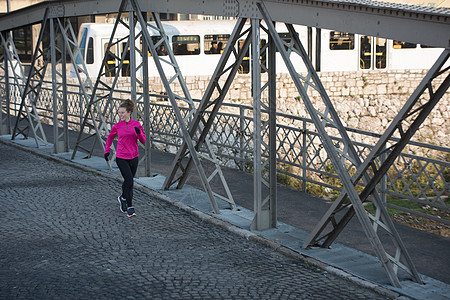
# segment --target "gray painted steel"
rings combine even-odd
[[[214,15],[262,19],[257,7],[257,3],[264,3],[271,15],[274,21],[331,29],[380,37],[394,39],[444,48],[449,46],[450,20],[450,9],[431,10],[426,8],[407,6],[396,7],[386,3],[377,3],[365,1],[358,2],[299,0],[288,1],[278,0],[254,1],[217,0],[200,1],[202,0],[194,0],[149,1],[141,0],[138,3],[142,11],[172,13],[184,13]],[[100,1],[88,0],[68,0],[64,1],[48,1],[6,14],[0,20],[0,32],[32,23],[40,23],[47,7],[51,7],[56,15],[66,17],[112,13],[116,13],[121,1],[117,0]]]
[[[47,145],[47,139],[44,131],[35,105],[39,94],[40,89],[48,63],[48,52],[44,53],[39,47],[42,40],[43,32],[42,28],[35,50],[31,61],[36,62],[40,59],[47,62],[42,66],[31,65],[31,69],[28,75],[26,75],[11,34],[5,42],[2,34],[2,41],[8,62],[11,66],[13,78],[17,88],[16,95],[20,97],[21,102],[14,127],[12,131],[12,140],[21,135],[28,139],[30,130],[38,148],[42,144]],[[47,12],[44,17],[44,22],[47,22]],[[38,80],[33,80],[36,76]],[[44,60],[44,54],[47,58]]]
[[[290,57],[273,25],[266,7],[259,5],[271,35],[288,69],[295,84],[320,136],[323,146],[331,160],[334,168],[341,180],[344,187],[344,192],[348,197],[352,205],[351,209],[358,218],[361,225],[376,254],[384,268],[392,284],[397,287],[401,287],[397,274],[398,267],[404,269],[411,275],[413,280],[420,283],[422,282],[399,236],[394,227],[385,207],[379,200],[378,195],[374,195],[374,203],[377,208],[377,216],[372,216],[364,207],[356,189],[357,181],[352,180],[346,166],[346,160],[359,166],[360,160],[354,146],[349,137],[327,94],[304,49],[296,32],[292,25],[287,25],[291,36],[291,44],[303,59],[309,73],[306,79],[299,75],[290,61]],[[384,227],[390,234],[396,247],[396,255],[388,255],[377,233],[376,228],[373,223],[377,223]],[[313,105],[306,91],[306,86],[310,86],[318,91],[325,105],[325,111],[321,110]],[[340,150],[333,142],[326,128],[327,126],[338,130],[344,143],[344,151]],[[381,212],[381,222],[380,219],[379,212]]]
[[[278,21],[361,33],[444,47],[448,46],[449,15],[447,11],[432,12],[403,10],[403,15],[399,16],[399,11],[392,8],[381,9],[373,4],[338,3],[333,1],[263,1],[259,2],[215,1],[186,1],[156,2],[132,0],[121,1],[50,1],[9,14],[0,20],[0,30],[4,31],[13,28],[8,24],[16,17],[15,28],[24,22],[33,23],[44,16],[37,46],[32,59],[32,69],[26,79],[25,88],[21,90],[21,103],[18,117],[12,136],[13,140],[18,134],[27,135],[25,131],[30,125],[38,147],[41,141],[46,143],[46,136],[38,136],[39,131],[43,132],[35,105],[41,89],[45,73],[51,56],[53,84],[54,153],[59,151],[59,140],[67,130],[67,93],[64,74],[59,83],[57,73],[55,20],[65,37],[63,47],[59,50],[63,57],[68,44],[67,31],[62,29],[60,19],[69,16],[115,12],[119,6],[119,14],[108,47],[113,45],[114,32],[120,21],[120,13],[129,12],[130,20],[129,28],[130,34],[118,65],[116,75],[106,97],[96,97],[96,91],[103,75],[109,71],[101,69],[94,87],[88,82],[84,86],[79,76],[82,93],[90,98],[73,156],[81,146],[83,129],[92,121],[96,138],[90,152],[91,156],[97,140],[104,146],[104,134],[108,132],[105,111],[114,109],[112,96],[128,47],[135,49],[135,23],[141,23],[142,34],[151,53],[166,90],[185,143],[173,164],[171,177],[166,180],[164,187],[169,188],[185,154],[189,149],[190,159],[178,187],[182,187],[193,163],[196,167],[214,212],[220,212],[209,182],[214,175],[219,174],[226,190],[229,204],[234,208],[234,203],[208,140],[208,133],[215,115],[211,116],[206,124],[203,118],[211,94],[203,99],[200,114],[196,109],[170,47],[158,15],[153,13],[176,74],[170,80],[165,76],[160,59],[146,26],[142,11],[212,14],[242,17],[238,23],[242,25],[247,17],[251,18],[251,31],[227,81],[227,89],[251,40],[252,57],[260,57],[259,34],[261,19],[265,20],[269,32],[285,63],[320,136],[324,147],[344,187],[340,200],[350,199],[352,207],[327,238],[325,246],[331,243],[355,214],[394,287],[401,287],[397,274],[398,267],[404,270],[417,282],[422,282],[375,189],[389,167],[413,134],[448,88],[450,79],[446,79],[434,94],[431,90],[430,102],[423,106],[419,116],[401,137],[397,146],[371,179],[366,172],[369,165],[375,168],[367,158],[363,164],[323,87],[293,27],[287,24],[292,39],[289,54],[275,29],[273,22]],[[252,61],[253,97],[254,201],[255,218],[252,227],[257,230],[276,226],[276,145],[275,120],[274,48],[271,44],[269,83],[261,85],[261,63],[259,59]],[[208,179],[199,158],[200,147],[205,141],[210,157],[218,168]],[[300,76],[290,61],[290,50],[296,50],[304,60],[309,72],[307,78]],[[377,233],[377,227],[385,229],[391,236],[396,249],[395,255],[388,255]],[[137,102],[135,50],[130,52],[131,81],[131,99]],[[307,87],[315,88],[320,94],[325,105],[325,111],[321,111],[312,104],[307,94]],[[51,47],[41,51],[39,47],[46,25],[51,27]],[[337,129],[344,146],[343,151],[337,148],[327,130],[327,126]],[[365,210],[362,204],[369,195],[374,195],[373,201],[377,209],[375,217]],[[178,79],[185,97],[174,95],[169,84]],[[187,116],[183,117],[177,103],[178,98],[185,101],[191,106]],[[323,229],[333,211],[326,214],[314,232],[314,240]],[[60,105],[65,116],[63,134],[58,131],[58,109]],[[360,168],[357,178],[351,178],[346,165],[347,161]],[[367,185],[363,193],[358,193],[355,187],[361,177]],[[262,102],[262,93],[266,88],[269,93],[269,107]],[[441,66],[448,60],[448,49],[436,63]],[[229,56],[237,39],[227,45],[224,57]],[[213,106],[216,115],[221,105],[224,93]],[[261,121],[262,111],[269,112],[270,123]],[[221,59],[215,74],[219,74],[225,65],[225,59]],[[263,198],[263,183],[269,186],[269,197]],[[35,67],[37,60],[45,56],[43,68]],[[7,49],[14,44],[5,40],[2,33],[3,48]],[[269,127],[269,143],[264,142],[263,133]],[[269,183],[263,176],[263,170],[269,166]],[[188,129],[188,122],[193,117],[197,127]],[[20,128],[20,119],[28,120],[28,127]],[[385,144],[392,135],[388,132],[380,142]],[[208,93],[213,91],[215,76],[208,87]],[[23,74],[14,74],[17,86],[19,78],[25,79]],[[17,55],[12,51],[7,51],[9,63],[13,63],[10,55]],[[106,107],[99,107],[99,101],[107,99]],[[410,101],[414,102],[419,98],[415,92]],[[148,94],[143,103],[149,107]],[[61,99],[57,92],[61,87],[63,94]],[[332,209],[340,209],[338,200]],[[194,140],[197,134],[201,135],[198,143]],[[263,162],[266,151],[270,157]],[[417,90],[423,92],[422,83]],[[39,81],[33,81],[32,77],[38,77]],[[311,238],[305,246],[310,246]],[[73,53],[71,63],[75,62]]]
[[[240,51],[237,55],[234,47],[238,40],[242,34],[241,32],[246,19],[240,19],[235,26],[227,44],[199,105],[197,110],[194,111],[194,115],[189,130],[190,137],[194,137],[198,133],[198,139],[194,139],[196,152],[200,150],[204,142],[208,144],[208,133],[213,123],[226,94],[241,63],[246,51]],[[173,161],[170,174],[165,180],[163,185],[165,190],[177,182],[177,188],[182,188],[187,179],[193,163],[193,158],[189,155],[188,161],[184,166],[182,160],[187,157],[190,151],[187,146],[186,142],[184,141]],[[220,167],[216,166],[216,170],[218,171],[227,194],[228,199],[223,197],[218,197],[230,203],[232,210],[237,209],[228,187],[225,182]],[[223,87],[219,87],[219,78],[229,70],[231,70],[227,78]],[[226,64],[233,52],[236,57],[236,61],[229,67],[225,70]],[[250,36],[248,36],[244,42],[243,49],[247,49],[250,42]],[[206,111],[210,106],[214,106],[206,122],[205,120],[207,112]],[[217,98],[211,101],[211,97],[216,89],[219,94]],[[175,177],[181,169],[181,174],[177,179]],[[212,147],[208,145],[208,150]],[[211,157],[215,160],[215,156]],[[214,155],[212,151],[209,152]]]

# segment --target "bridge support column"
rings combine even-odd
[[[251,19],[252,33],[252,42],[251,46],[252,60],[252,70],[253,117],[254,131],[253,129],[254,180],[254,218],[250,228],[253,230],[262,230],[277,227],[277,211],[276,166],[276,86],[275,47],[269,34],[269,43],[262,46],[260,36],[260,28],[261,24],[259,19]],[[262,84],[262,79],[261,72],[266,72],[268,76],[267,82]],[[267,59],[269,66],[264,63]],[[262,115],[266,117],[262,121]],[[266,58],[266,49],[268,54]]]
[[[372,175],[377,173],[376,165],[366,159],[363,164],[360,157],[348,135],[313,66],[292,24],[285,24],[290,34],[290,43],[284,43],[276,31],[267,9],[263,3],[256,4],[268,27],[268,30],[274,41],[284,61],[295,84],[302,100],[315,126],[323,145],[335,171],[339,177],[344,188],[339,200],[334,203],[332,209],[337,209],[338,203],[348,197],[351,205],[347,214],[348,219],[356,215],[365,233],[393,286],[401,287],[397,273],[399,267],[406,271],[417,282],[422,282],[415,268],[404,245],[393,224],[379,195],[375,190],[375,186],[381,178]],[[381,241],[377,229],[384,229],[389,235],[395,249],[395,254],[389,254]],[[301,57],[308,72],[307,78],[298,73],[290,58],[294,53]],[[308,87],[315,89],[319,94],[324,105],[321,107],[312,103],[307,92]],[[376,208],[375,216],[365,209],[363,203],[369,196]],[[367,168],[363,169],[359,177],[350,177],[349,170],[354,166],[358,168],[362,165],[367,165]],[[331,136],[331,132],[338,135],[338,140],[342,142],[344,146],[334,144]],[[366,187],[362,194],[357,192],[356,185],[362,185]],[[318,231],[322,231],[324,227],[321,222]],[[347,224],[345,219],[340,229]],[[371,171],[366,173],[370,165]]]
[[[0,64],[0,70],[3,70],[4,77],[3,78],[3,83],[0,83],[0,85],[3,85],[3,89],[0,93],[0,135],[7,135],[11,134],[11,127],[10,96],[10,89],[9,68],[10,68],[7,57],[6,51],[8,51],[7,46],[3,41],[7,40],[7,36],[9,36],[11,32],[2,32],[1,35],[2,35],[0,47],[3,49],[3,54],[0,59],[4,64]]]

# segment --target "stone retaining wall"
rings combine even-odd
[[[344,125],[349,127],[382,134],[426,74],[426,70],[404,70],[406,71],[332,72],[323,72],[319,74],[320,78]],[[448,147],[450,136],[450,113],[449,92],[447,92],[425,121],[412,140]],[[302,102],[298,97],[298,92],[292,80],[288,74],[277,74],[277,111],[288,114],[301,117],[308,117],[308,114]],[[252,105],[251,90],[251,75],[237,75],[226,97],[225,101],[237,104]],[[209,76],[191,76],[186,78],[186,82],[192,97],[200,99],[209,81]],[[150,78],[150,91],[156,93],[165,93],[160,78]],[[321,100],[317,91],[309,88],[308,92],[313,102],[319,106],[321,105]],[[172,87],[176,94],[183,94],[179,84],[173,84]],[[267,74],[263,74],[263,80],[267,79]]]

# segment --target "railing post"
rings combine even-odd
[[[239,166],[242,171],[246,171],[244,169],[245,164],[244,157],[244,138],[245,118],[245,110],[244,108],[241,104],[239,107],[239,122],[240,120],[238,136],[239,140]]]
[[[302,191],[306,193],[307,191],[307,173],[306,169],[307,163],[307,147],[306,149],[307,141],[307,133],[306,120],[303,120],[302,139],[302,178],[303,176],[302,183]]]
[[[10,98],[9,75],[9,68],[8,59],[6,59],[6,53],[5,56],[3,63],[4,63],[4,82],[5,86],[4,90],[5,94],[5,99],[0,102],[3,107],[3,104],[6,108],[0,107],[0,134],[3,135],[11,134],[11,130],[10,107]],[[5,53],[9,49],[4,49]]]
[[[387,172],[382,178],[380,182],[380,198],[382,202],[385,206],[387,202],[387,190],[386,192],[387,184]],[[382,151],[384,152],[380,155],[380,166],[381,164],[382,166],[386,159],[386,153],[385,151],[386,147],[384,146]]]

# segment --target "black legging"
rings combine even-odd
[[[136,173],[138,165],[138,157],[131,159],[126,159],[116,158],[116,162],[123,177],[124,181],[122,187],[122,197],[127,200],[127,206],[132,208],[133,186],[133,178]]]

